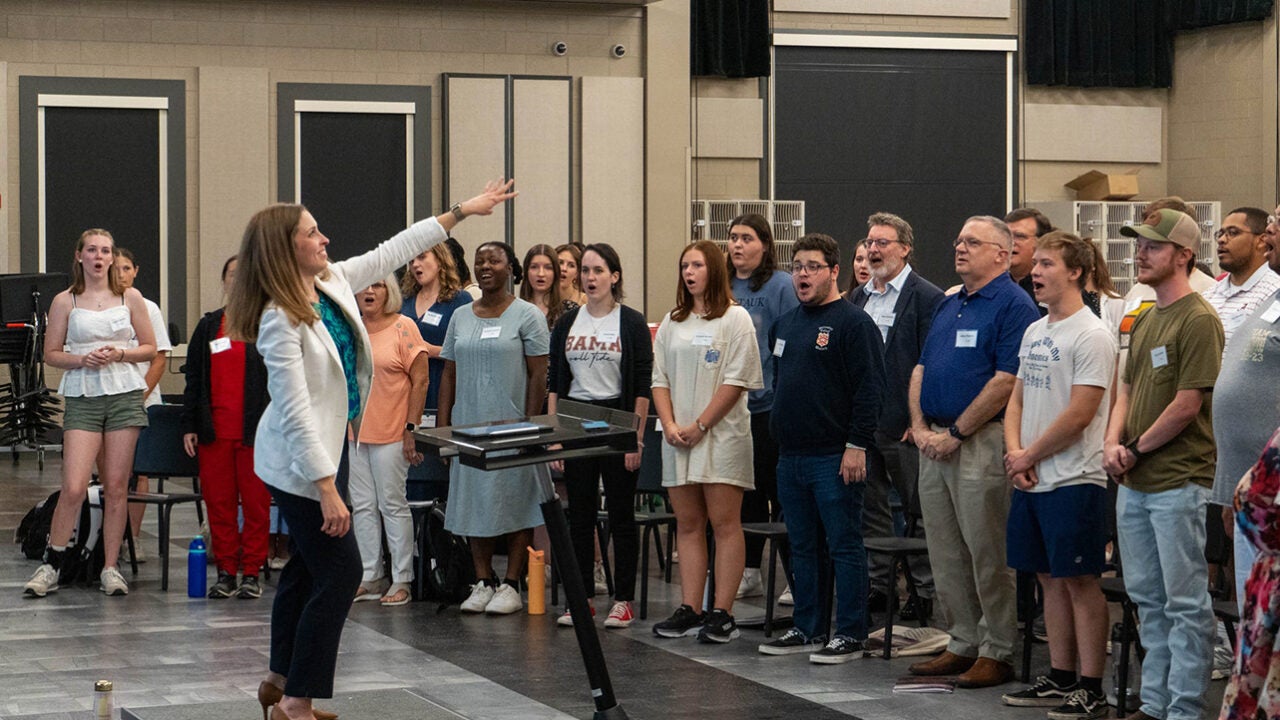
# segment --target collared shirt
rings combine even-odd
[[[882,335],[882,340],[887,342],[887,336],[895,321],[895,308],[903,287],[912,270],[910,264],[906,264],[896,277],[887,283],[884,291],[877,292],[874,288],[874,279],[866,283],[862,288],[864,293],[868,296],[863,309],[877,325]]]
[[[1224,277],[1202,293],[1205,298],[1217,313],[1222,323],[1226,340],[1229,342],[1235,330],[1242,325],[1260,303],[1269,298],[1280,288],[1280,277],[1264,263],[1242,284],[1238,286],[1232,284],[1230,275]]]
[[[1018,355],[1025,329],[1040,317],[1030,298],[1005,272],[972,294],[964,288],[939,303],[919,363],[924,367],[920,398],[921,410],[927,419],[941,425],[953,424],[999,370],[1016,376],[1020,365]]]

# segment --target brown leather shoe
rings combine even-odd
[[[931,660],[917,663],[910,666],[909,670],[912,674],[924,676],[941,676],[956,675],[968,671],[976,663],[976,658],[961,656],[946,650],[943,654]]]
[[[1011,664],[997,661],[991,658],[979,657],[970,669],[957,677],[957,686],[963,688],[980,688],[996,686],[1010,681],[1013,677],[1013,669]]]

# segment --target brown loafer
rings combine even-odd
[[[980,688],[996,686],[1010,681],[1013,677],[1013,669],[1011,664],[997,661],[990,658],[980,657],[969,670],[957,677],[957,686],[963,688]]]
[[[975,665],[976,658],[961,656],[946,650],[942,655],[928,661],[916,663],[910,666],[909,670],[912,674],[924,676],[942,676],[957,675],[967,671]]]

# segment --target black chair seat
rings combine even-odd
[[[1101,589],[1104,595],[1109,602],[1129,602],[1127,591],[1122,577],[1113,577],[1107,576],[1100,578],[1100,583]]]
[[[200,492],[198,459],[187,455],[184,449],[181,416],[182,408],[178,405],[160,404],[148,407],[148,425],[139,434],[134,457],[133,474],[149,477],[156,481],[156,492],[148,493],[129,492],[128,502],[159,505],[160,515],[158,520],[159,548],[162,566],[161,590],[168,591],[169,563],[170,521],[173,505],[194,502],[198,522],[204,523],[202,496]],[[164,493],[165,479],[190,478],[192,482],[192,493]],[[137,575],[136,553],[132,554],[131,571]],[[132,528],[125,539],[132,549]]]
[[[873,552],[889,554],[914,555],[925,555],[928,551],[925,539],[900,537],[893,537],[873,537],[864,539],[864,546],[868,552]]]

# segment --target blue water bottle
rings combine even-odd
[[[207,552],[202,536],[195,536],[189,545],[188,558],[188,596],[192,598],[205,598],[207,590]]]

